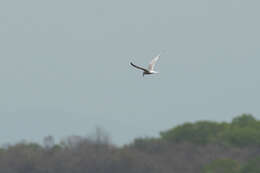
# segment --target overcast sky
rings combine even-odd
[[[40,142],[44,136],[53,135],[57,141],[64,137],[71,135],[87,135],[93,132],[96,126],[104,128],[110,135],[114,143],[119,144],[130,143],[135,137],[152,136],[157,136],[159,132],[188,121],[206,120],[229,121],[235,116],[244,113],[252,113],[256,118],[260,118],[260,67],[260,33],[259,12],[260,0],[181,0],[133,0],[129,1],[115,0],[102,0],[98,1],[90,0],[46,0],[42,1],[28,0],[1,0],[0,5],[0,95],[0,144],[8,142],[17,142],[23,139]],[[160,72],[158,75],[142,77],[142,73],[129,65],[130,61],[146,67],[151,59],[161,52],[161,57],[155,68]]]

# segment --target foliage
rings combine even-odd
[[[236,117],[232,120],[232,124],[233,126],[246,127],[250,125],[254,124],[258,121],[250,114],[243,114],[240,116]]]
[[[260,171],[260,157],[258,157],[254,159],[249,161],[242,169],[240,173],[259,173]]]
[[[203,173],[239,173],[240,167],[239,163],[236,161],[229,159],[219,159],[215,160],[205,166],[203,170]]]
[[[260,121],[255,119],[252,115],[248,114],[244,114],[233,119],[231,123],[222,123],[206,121],[201,121],[194,123],[186,123],[182,125],[176,127],[164,132],[160,133],[162,139],[171,142],[182,142],[186,141],[191,142],[197,144],[204,144],[213,143],[224,144],[234,146],[238,146],[242,147],[252,145],[260,146]]]
[[[9,173],[107,173],[158,173],[156,172],[165,173],[219,173],[260,173],[260,158],[256,158],[260,153],[260,138],[259,134],[260,128],[260,122],[251,115],[245,114],[236,117],[229,123],[223,123],[208,121],[200,121],[193,123],[186,123],[161,133],[161,136],[157,138],[138,138],[128,145],[121,147],[116,146],[111,143],[108,134],[98,127],[94,134],[89,137],[76,136],[70,136],[56,143],[52,136],[44,137],[42,145],[25,141],[12,145],[8,145],[0,149],[0,172]]]
[[[222,130],[227,127],[226,123],[221,123],[206,121],[200,121],[196,123],[186,123],[183,125],[177,127],[165,132],[161,132],[161,136],[163,140],[164,139],[168,141],[175,142],[189,141],[194,143],[203,144],[204,144],[215,141]]]

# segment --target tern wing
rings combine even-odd
[[[155,64],[158,60],[160,56],[161,55],[157,55],[150,63],[148,67],[149,72],[150,71],[153,71],[154,69]]]
[[[134,67],[141,70],[148,72],[148,70],[143,68],[136,65],[131,62],[130,64]]]

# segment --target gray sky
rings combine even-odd
[[[255,117],[260,118],[259,104],[260,100],[260,67],[260,33],[259,12],[260,0],[163,0],[159,1],[151,0],[138,0],[124,1],[116,0],[84,1],[46,0],[42,1],[28,0],[1,0],[0,5],[0,114],[0,143],[11,142],[17,142],[22,139],[41,142],[43,136],[52,135],[58,140],[68,135],[86,135],[93,132],[96,126],[103,127],[110,135],[114,143],[121,144],[127,143],[136,137],[145,136],[156,136],[159,132],[170,128],[178,124],[189,121],[206,120],[229,121],[236,115],[244,113],[252,113]],[[150,60],[160,52],[163,52],[156,67],[160,74],[143,78],[141,72],[129,67],[130,60],[140,65],[146,66]]]

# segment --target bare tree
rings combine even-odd
[[[55,141],[54,137],[49,135],[49,136],[44,137],[43,142],[43,144],[46,149],[50,149],[51,148],[55,145]]]

